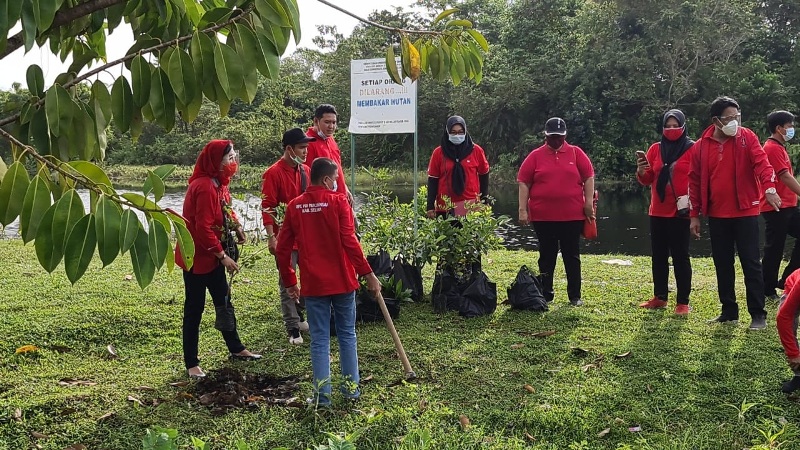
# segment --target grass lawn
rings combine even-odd
[[[426,448],[410,438],[429,433],[431,449],[737,449],[782,443],[781,449],[799,448],[800,405],[779,392],[780,383],[790,376],[774,327],[775,304],[769,304],[769,330],[748,333],[746,308],[742,307],[742,326],[706,325],[719,311],[711,259],[694,259],[693,311],[687,320],[675,317],[670,310],[644,311],[635,306],[651,294],[649,258],[614,255],[583,257],[585,308],[567,306],[564,273],[557,274],[557,299],[547,314],[515,312],[501,305],[493,316],[466,320],[453,313],[437,316],[428,304],[405,305],[396,324],[419,380],[397,384],[403,373],[389,334],[381,323],[358,326],[362,377],[373,377],[363,388],[363,398],[355,405],[344,404],[337,395],[332,411],[262,405],[215,415],[193,395],[195,385],[172,387],[170,383],[185,380],[180,341],[183,289],[180,272],[160,272],[145,292],[124,277],[132,271],[127,254],[103,269],[97,261],[75,287],[59,272],[49,276],[37,263],[33,248],[15,240],[0,242],[2,300],[0,308],[0,449],[62,449],[78,442],[92,449],[139,449],[146,429],[154,426],[178,429],[180,448],[188,448],[191,435],[204,439],[215,449],[232,449],[240,438],[256,449],[307,449],[328,441],[325,432],[345,434],[360,432],[354,443],[358,449]],[[249,373],[282,376],[311,374],[308,346],[288,346],[280,319],[275,265],[266,258],[240,275],[233,294],[244,344],[266,356],[259,362],[229,362],[222,339],[213,327],[213,307],[207,307],[201,330],[200,357],[206,371],[230,366]],[[501,302],[521,263],[535,267],[535,253],[499,251],[484,259],[484,269],[497,284]],[[612,266],[600,261],[617,257],[633,260],[632,267]],[[39,346],[38,352],[15,355],[15,349],[25,345]],[[302,382],[297,397],[310,395],[310,383]],[[739,270],[738,296],[744,306],[744,290]],[[533,335],[548,329],[556,332],[544,338]],[[118,358],[109,358],[108,345],[114,345]],[[426,289],[430,289],[431,273],[426,269]]]

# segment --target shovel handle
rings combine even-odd
[[[394,342],[396,351],[401,360],[405,373],[406,379],[408,380],[416,378],[416,375],[412,368],[408,359],[401,341],[385,303],[382,295],[379,291],[375,297],[375,298],[379,305],[383,315],[385,322]]]

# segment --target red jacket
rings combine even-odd
[[[338,165],[337,192],[342,193],[346,193],[346,185],[341,160],[341,152],[336,142],[333,137],[325,137],[317,133],[312,126],[307,131],[307,136],[316,138],[316,140],[309,143],[306,160],[306,164],[310,167],[313,163],[314,159],[321,157],[325,157],[333,160]]]
[[[231,197],[227,186],[219,186],[217,180],[209,177],[200,177],[191,182],[185,196],[182,215],[186,220],[186,224],[195,244],[195,254],[192,272],[196,274],[204,274],[213,271],[220,263],[215,254],[224,251],[220,240],[223,229],[223,212],[220,199],[225,199],[226,204],[231,204]],[[179,247],[176,245],[175,254],[176,265],[187,271]],[[232,219],[238,223],[238,219],[235,213],[231,209]]]
[[[777,141],[770,138],[765,143],[763,147],[767,155],[769,161],[775,171],[776,177],[780,177],[785,171],[794,177],[791,161],[784,145]],[[797,207],[797,196],[788,186],[778,179],[775,184],[776,190],[781,200],[781,209]],[[762,212],[775,212],[774,208],[764,200],[766,196],[762,195],[762,204],[760,210]]]
[[[677,217],[677,197],[688,195],[689,183],[688,175],[690,166],[690,153],[688,149],[672,166],[672,181],[666,185],[664,202],[662,202],[655,188],[659,176],[664,167],[660,147],[660,141],[651,145],[647,152],[646,158],[650,166],[641,177],[637,171],[637,180],[643,185],[651,187],[651,201],[649,211],[649,216],[660,217]]]
[[[262,176],[262,219],[265,226],[272,225],[275,233],[277,234],[279,230],[279,226],[275,223],[274,216],[276,207],[281,204],[288,205],[288,203],[302,193],[301,173],[300,172],[301,166],[292,166],[282,158],[266,170]],[[306,187],[310,187],[310,170],[304,163],[301,168],[304,172]]]
[[[787,297],[781,305],[778,311],[776,319],[778,333],[786,355],[787,357],[792,358],[800,356],[800,349],[798,346],[795,323],[800,312],[800,285],[797,284],[800,279],[800,270],[796,270],[786,279],[784,293]]]
[[[439,179],[438,186],[438,193],[435,206],[437,211],[446,211],[444,197],[448,197],[453,203],[463,201],[480,201],[480,182],[479,177],[488,173],[490,168],[484,150],[479,145],[475,144],[472,153],[461,162],[465,175],[465,188],[461,195],[456,195],[452,189],[452,177],[453,169],[456,162],[444,156],[441,146],[435,148],[430,159],[428,169],[428,176]]]
[[[301,295],[305,297],[325,296],[348,293],[357,289],[359,285],[356,274],[365,275],[373,272],[356,237],[352,210],[345,195],[328,190],[323,186],[310,186],[307,191],[290,202],[287,208],[283,226],[278,238],[276,254],[279,272],[285,287],[297,285],[296,273],[291,264],[291,252],[296,241],[299,252],[299,262]]]
[[[755,133],[741,126],[735,136],[728,139],[723,145],[725,153],[733,156],[735,169],[726,185],[713,186],[717,192],[728,192],[736,198],[738,203],[738,211],[727,211],[727,217],[736,217],[739,212],[746,211],[759,206],[763,191],[775,186],[775,174]],[[716,126],[712,125],[705,130],[700,138],[690,150],[691,165],[689,174],[690,214],[694,218],[701,214],[707,216],[709,205],[710,188],[709,183],[711,176],[709,168],[708,158],[713,156],[712,151],[716,153],[720,143],[712,138]]]

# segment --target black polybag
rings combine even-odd
[[[403,289],[409,289],[411,292],[411,299],[416,302],[422,300],[424,292],[421,268],[415,266],[406,262],[400,257],[396,257],[392,263],[392,271],[395,282],[400,281]]]
[[[514,281],[507,290],[508,302],[512,309],[542,312],[549,310],[547,302],[543,294],[543,288],[538,278],[527,266],[523,265],[520,269]]]

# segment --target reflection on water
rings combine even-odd
[[[594,254],[615,254],[650,255],[648,206],[649,192],[638,186],[628,186],[627,189],[617,187],[599,188],[600,196],[598,207],[598,228],[599,238],[595,241],[583,241],[583,252]],[[502,189],[495,188],[493,194],[497,201],[493,207],[496,214],[510,216],[513,220],[506,229],[499,231],[509,249],[518,249],[531,250],[537,249],[537,239],[532,227],[520,227],[516,222],[518,206],[516,186],[509,186]],[[262,223],[260,208],[260,194],[252,193],[241,193],[234,196],[233,207],[248,230],[260,228]],[[695,256],[710,256],[710,241],[708,237],[707,226],[703,223],[701,240],[693,240],[690,249],[691,254]],[[167,192],[159,204],[163,207],[181,211],[184,195],[183,191]],[[401,201],[411,201],[414,189],[409,188],[395,188],[394,192]],[[5,237],[18,237],[18,222],[14,222],[3,230]],[[78,191],[88,213],[89,198],[88,191]],[[357,207],[364,197],[357,195]],[[787,244],[787,250],[791,250],[792,242],[791,238]],[[763,221],[759,221],[761,226],[763,235]],[[143,220],[143,215],[139,213],[139,217]]]

